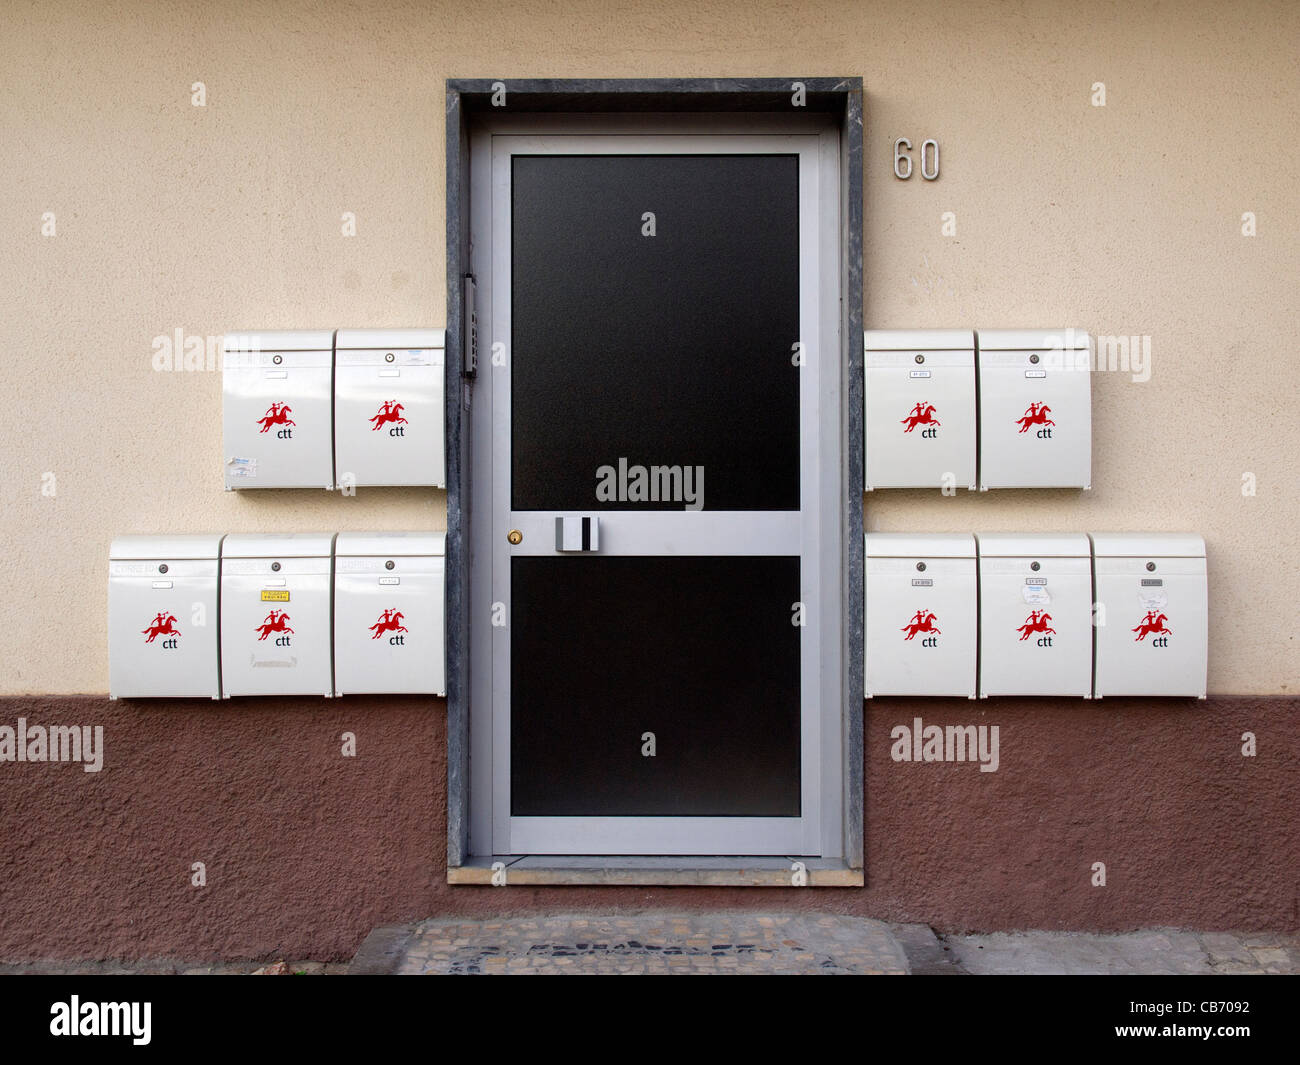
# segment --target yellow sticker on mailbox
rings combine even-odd
[[[290,594],[288,590],[261,590],[261,602],[286,602],[290,601]]]

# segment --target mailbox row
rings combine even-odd
[[[1091,341],[1085,331],[1057,330],[940,330],[872,331],[865,332],[865,488],[936,488],[1091,487]]]
[[[109,590],[110,697],[226,697],[248,695],[445,694],[444,629],[444,532],[368,533],[126,536],[114,539],[110,551]]]
[[[223,444],[225,489],[380,486],[445,486],[444,395],[444,331],[440,329],[265,331],[226,335],[223,356]]]
[[[910,534],[868,533],[865,538],[865,686],[867,695],[988,696],[1013,695],[1205,697],[1207,675],[1207,580],[1204,540],[1195,534]]]

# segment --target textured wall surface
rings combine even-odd
[[[1092,492],[876,493],[866,503],[869,530],[1198,529],[1210,541],[1212,692],[1294,693],[1299,572],[1294,521],[1300,382],[1288,355],[1297,310],[1294,183],[1300,86],[1294,75],[1300,8],[1285,2],[876,2],[803,5],[773,0],[567,0],[563,3],[146,2],[88,5],[65,0],[9,0],[0,10],[0,302],[6,386],[0,391],[0,693],[95,693],[107,690],[105,574],[109,539],[123,532],[442,528],[445,495],[418,491],[222,493],[219,372],[155,372],[153,339],[278,327],[442,325],[444,300],[443,95],[446,76],[863,76],[866,89],[865,291],[868,327],[1080,327],[1099,334],[1151,337],[1151,380],[1111,371],[1095,375],[1094,487]],[[942,176],[934,183],[892,178],[892,142],[938,138]],[[1258,235],[1241,235],[1245,211],[1256,214]],[[356,236],[342,236],[342,213],[356,214]],[[206,106],[191,105],[193,83],[204,82]],[[1093,107],[1094,82],[1105,83],[1106,106]],[[955,236],[940,232],[947,211],[956,214]],[[1256,495],[1242,495],[1244,473],[1255,475]]]
[[[278,700],[150,705],[90,697],[0,699],[0,724],[102,724],[105,732],[103,769],[94,774],[70,764],[0,762],[0,961],[42,957],[347,958],[375,925],[441,914],[748,907],[819,910],[930,924],[949,931],[1033,928],[1116,931],[1159,925],[1242,931],[1300,929],[1300,833],[1293,812],[1300,748],[1293,725],[1300,699],[1226,698],[1196,701],[874,700],[866,704],[866,887],[861,889],[580,888],[450,887],[445,882],[445,707],[441,701],[414,699]],[[920,716],[925,724],[999,726],[999,769],[983,774],[976,763],[893,762],[891,729]],[[205,862],[207,886],[191,887],[192,863]],[[343,732],[356,734],[356,758],[341,757]],[[1257,755],[1243,758],[1241,736],[1256,736]],[[1093,887],[1095,862],[1106,864],[1106,885]]]

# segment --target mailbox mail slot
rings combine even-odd
[[[1207,682],[1207,575],[1204,540],[1196,534],[1097,533],[1092,536],[1098,619],[1096,631],[1096,696],[1180,696],[1205,698]]]
[[[1089,540],[1085,534],[977,534],[980,581],[980,697],[995,695],[1071,695],[1089,698],[1092,690],[1092,582]]]
[[[865,661],[866,695],[920,695],[976,697],[978,607],[975,540],[971,534],[910,534],[868,533],[865,538]]]
[[[333,488],[333,465],[331,383],[334,335],[328,331],[263,331],[226,336],[223,366],[223,436],[225,487],[231,489],[303,487]]]
[[[332,695],[331,644],[331,534],[229,534],[222,545],[221,614],[221,654],[224,696],[317,694]]]
[[[334,420],[337,485],[341,486],[445,486],[444,381],[444,331],[440,329],[409,329],[401,330],[341,330],[336,334]]]
[[[110,547],[108,632],[110,664],[110,697],[199,697],[220,698],[217,611],[220,534],[128,536],[115,538]]]
[[[445,694],[444,609],[444,533],[370,533],[342,532],[336,537],[334,631],[336,694],[379,693]]]
[[[976,421],[974,333],[968,330],[868,331],[865,335],[865,489],[907,487],[976,488]]]
[[[1091,463],[1090,339],[1086,333],[1067,329],[1051,332],[1028,330],[978,331],[980,438],[980,489],[1016,487],[1090,487]]]

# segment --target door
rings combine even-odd
[[[840,617],[838,506],[840,496],[837,223],[837,137],[826,133],[684,135],[648,132],[499,133],[482,135],[475,147],[472,240],[482,361],[474,388],[473,582],[472,637],[474,803],[470,847],[491,854],[824,855],[839,840]]]

